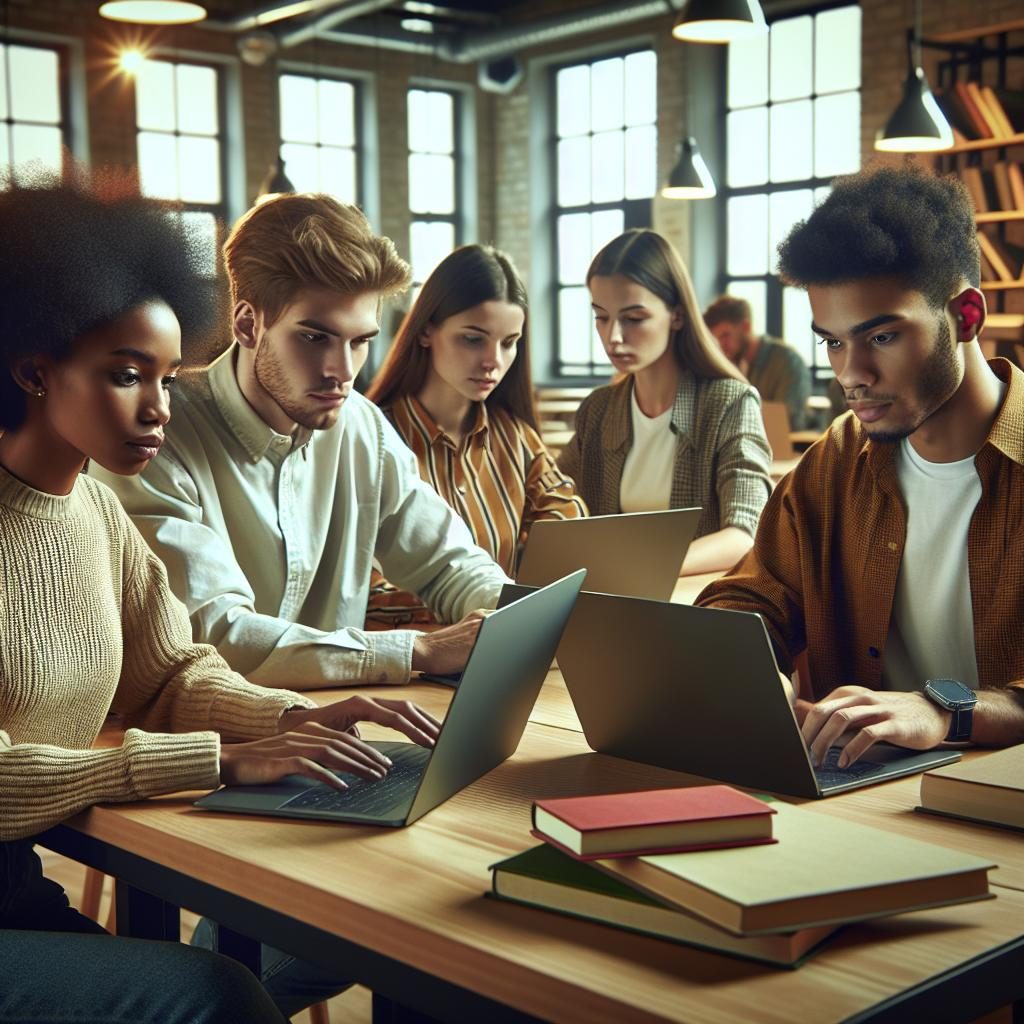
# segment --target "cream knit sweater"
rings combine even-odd
[[[31,489],[0,467],[0,842],[31,836],[96,802],[129,801],[181,790],[213,788],[219,784],[219,742],[274,734],[281,714],[290,707],[315,705],[296,693],[259,688],[232,671],[212,647],[192,643],[188,615],[169,589],[163,564],[152,554],[110,490],[83,474],[68,496],[54,496]],[[91,749],[109,710],[123,714],[129,727],[120,748]]]

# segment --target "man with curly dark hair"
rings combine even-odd
[[[973,212],[967,192],[957,180],[908,169],[879,169],[836,180],[832,194],[779,247],[782,275],[808,292],[814,322],[849,407],[776,489],[763,515],[754,547],[729,575],[706,588],[698,604],[759,612],[765,620],[783,673],[805,649],[810,679],[801,679],[797,710],[813,761],[820,763],[832,746],[846,742],[837,764],[846,769],[881,741],[924,751],[951,740],[998,747],[1024,742],[1024,534],[1019,525],[1024,499],[1024,373],[1005,360],[985,361],[977,339],[986,317]]]

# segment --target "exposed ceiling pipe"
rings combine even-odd
[[[262,28],[282,20],[319,12],[337,6],[339,0],[285,0],[267,6],[250,14],[226,20],[207,19],[201,23],[201,28],[229,32],[239,32]]]
[[[281,38],[282,48],[288,48],[316,38],[332,27],[365,15],[373,14],[385,8],[393,6],[394,0],[355,0],[342,6],[335,10],[329,11],[314,21],[286,33]]]

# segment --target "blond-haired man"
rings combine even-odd
[[[375,235],[361,212],[322,194],[277,195],[250,210],[234,227],[223,249],[231,292],[233,344],[201,372],[181,375],[162,447],[140,478],[102,477],[115,489],[144,536],[166,564],[173,588],[188,607],[196,639],[213,644],[234,668],[258,684],[305,689],[351,683],[403,683],[414,669],[447,674],[462,669],[480,622],[480,609],[493,608],[506,575],[473,541],[463,522],[419,477],[413,456],[377,409],[352,388],[378,326],[381,300],[408,287],[410,271],[389,239]],[[368,634],[361,630],[374,558],[391,581],[419,595],[440,620],[454,624],[431,635],[404,630]]]

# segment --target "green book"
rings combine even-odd
[[[690,914],[669,908],[583,862],[574,859],[547,845],[541,845],[492,865],[492,893],[497,898],[606,924],[656,937],[779,966],[794,967],[839,926],[834,924],[802,929],[786,933],[745,937],[735,935]]]

